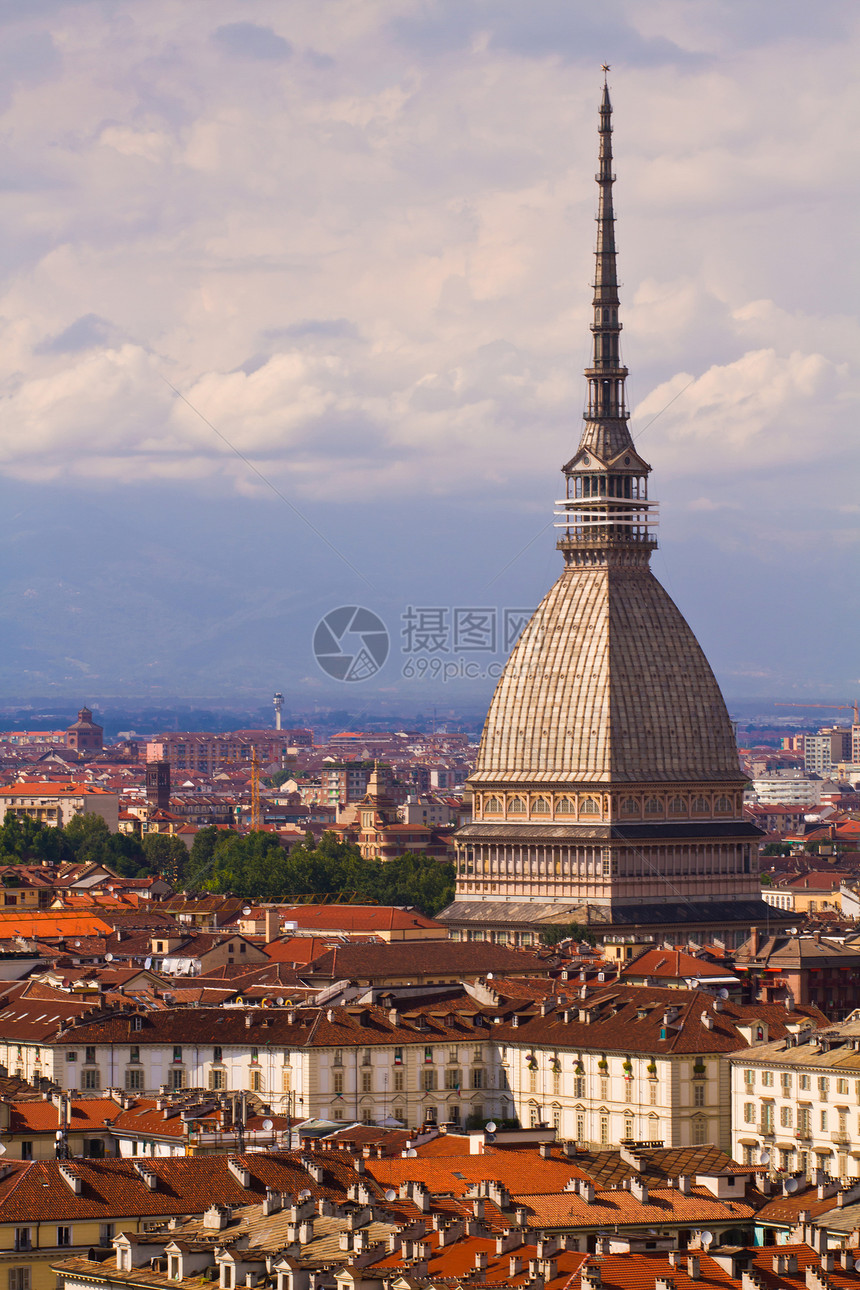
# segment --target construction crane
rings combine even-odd
[[[860,724],[860,709],[858,709],[858,703],[856,700],[854,703],[846,704],[779,702],[775,702],[773,706],[779,706],[799,708],[817,708],[833,710],[851,710],[853,713],[853,724],[857,725]]]
[[[262,826],[262,818],[260,802],[260,764],[255,745],[252,749],[251,766],[251,802],[250,825],[252,831],[260,830]]]

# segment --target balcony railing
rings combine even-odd
[[[850,1141],[850,1136],[847,1130],[836,1130],[831,1132],[830,1138],[832,1142],[839,1144],[848,1144]]]

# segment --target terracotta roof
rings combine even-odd
[[[36,1101],[14,1102],[10,1109],[10,1133],[55,1133],[59,1124],[59,1110],[51,1101]],[[72,1132],[87,1129],[104,1129],[106,1123],[116,1117],[121,1111],[120,1104],[110,1098],[95,1098],[91,1099],[75,1099],[71,1101],[69,1124]]]
[[[571,1178],[587,1178],[586,1174],[555,1149],[550,1159],[545,1159],[536,1152],[513,1152],[485,1150],[484,1154],[472,1156],[461,1155],[453,1162],[450,1157],[438,1157],[421,1153],[417,1158],[367,1159],[364,1169],[385,1188],[397,1187],[406,1180],[424,1182],[431,1192],[464,1196],[474,1183],[489,1179],[501,1182],[513,1195],[522,1196],[562,1191]]]
[[[315,1196],[341,1197],[355,1178],[352,1158],[338,1152],[312,1153],[312,1157],[323,1165],[323,1183],[317,1183],[302,1165],[298,1152],[265,1152],[237,1157],[250,1172],[250,1188],[244,1189],[229,1170],[227,1154],[195,1157],[149,1157],[145,1166],[157,1176],[157,1187],[151,1190],[137,1172],[134,1159],[75,1159],[70,1166],[83,1185],[77,1196],[63,1178],[58,1161],[10,1162],[8,1174],[0,1180],[0,1224],[47,1221],[65,1221],[203,1213],[215,1197],[225,1205],[246,1205],[262,1200],[267,1186],[294,1195],[306,1188]]]
[[[339,946],[316,959],[308,967],[308,976],[332,979],[374,976],[415,976],[444,973],[451,978],[466,973],[482,975],[489,971],[513,974],[529,973],[544,974],[549,964],[526,952],[484,942],[419,941],[384,944],[351,944]]]

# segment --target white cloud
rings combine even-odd
[[[779,32],[747,14],[740,45],[731,8],[666,0],[610,5],[599,22],[591,6],[542,0],[527,20],[515,5],[443,4],[419,18],[408,0],[344,0],[333,24],[317,4],[248,0],[237,23],[234,3],[211,0],[204,16],[168,0],[118,1],[110,15],[100,6],[52,4],[50,49],[18,83],[3,119],[10,172],[40,158],[29,190],[0,206],[3,265],[0,469],[26,478],[219,478],[232,487],[258,487],[216,436],[166,389],[165,376],[264,472],[316,496],[329,489],[333,459],[370,498],[427,484],[438,491],[553,490],[554,471],[577,439],[587,333],[599,72],[592,48],[611,35],[622,57],[613,72],[625,342],[640,427],[689,383],[644,441],[664,474],[727,469],[727,454],[742,454],[748,472],[801,463],[811,420],[825,453],[850,452],[858,328],[845,282],[845,250],[856,204],[844,159],[860,113],[854,87],[834,70],[857,59],[856,23],[824,23],[813,41],[802,11],[793,7]],[[830,207],[826,238],[804,236],[824,201]],[[21,40],[39,24],[17,10]]]

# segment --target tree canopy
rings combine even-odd
[[[0,865],[68,861],[101,863],[126,878],[160,875],[175,886],[268,901],[329,896],[380,904],[414,906],[432,917],[454,898],[454,865],[411,852],[390,861],[365,860],[355,846],[325,832],[318,843],[311,832],[288,853],[273,834],[260,831],[243,835],[213,827],[199,829],[190,851],[182,840],[172,835],[149,833],[140,838],[133,834],[111,833],[100,815],[78,815],[61,829],[27,818],[19,820],[9,811],[0,829]]]

